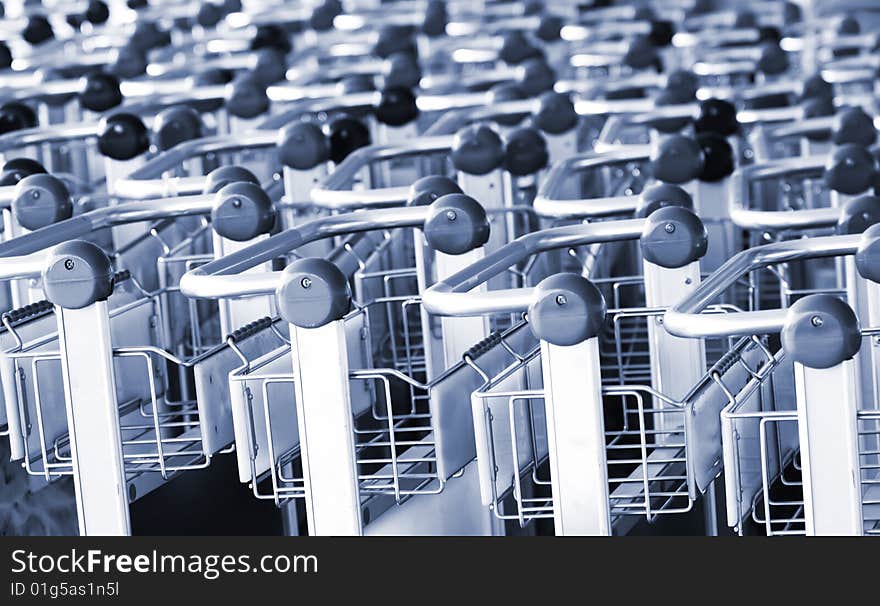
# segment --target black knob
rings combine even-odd
[[[202,121],[198,112],[189,106],[175,106],[167,109],[159,113],[153,121],[153,141],[158,151],[164,151],[172,148],[180,143],[202,137]]]
[[[665,91],[670,94],[673,100],[670,104],[681,104],[688,103],[695,100],[697,92],[699,88],[699,79],[691,70],[675,70],[668,75],[665,87]]]
[[[258,50],[262,48],[275,48],[285,55],[289,54],[293,49],[293,45],[287,32],[281,26],[273,24],[265,24],[258,26],[255,36],[251,41],[250,46],[251,50]]]
[[[541,95],[539,108],[533,118],[533,124],[548,134],[557,135],[567,132],[576,127],[579,121],[579,116],[569,95],[550,90]]]
[[[801,103],[801,108],[805,119],[818,117],[831,116],[835,114],[835,107],[832,97],[817,96],[808,98]],[[814,142],[827,141],[831,139],[831,132],[827,129],[822,128],[804,133],[807,139]]]
[[[507,137],[504,153],[503,168],[515,176],[522,176],[531,175],[546,167],[549,160],[549,153],[547,147],[546,140],[536,128],[528,127],[520,127],[510,132]]]
[[[129,43],[121,47],[117,51],[117,58],[111,70],[122,79],[132,79],[145,74],[149,63],[145,51],[139,47]]]
[[[342,10],[338,3],[330,2],[325,2],[315,8],[311,14],[309,20],[309,27],[314,30],[320,32],[328,31],[333,28],[333,24],[335,17],[341,14]]]
[[[413,39],[414,28],[410,26],[398,25],[386,25],[380,31],[376,42],[372,50],[373,54],[378,57],[384,59],[389,57],[395,53],[404,52],[418,57],[418,51],[415,43]]]
[[[250,183],[255,185],[259,185],[259,181],[255,175],[249,170],[243,167],[234,165],[226,165],[213,170],[206,176],[206,180],[203,189],[203,193],[208,194],[215,194],[228,184],[233,183]]]
[[[133,114],[125,113],[118,113],[102,119],[100,126],[100,133],[98,137],[98,148],[101,154],[115,160],[129,160],[148,151],[150,143],[148,130],[141,119]]]
[[[463,192],[455,181],[445,176],[433,175],[421,178],[412,184],[407,201],[407,206],[427,206],[433,203],[437,199],[448,194],[459,194]]]
[[[523,73],[518,83],[527,96],[536,96],[546,91],[552,90],[556,81],[556,73],[543,57],[538,57],[525,60],[522,65]]]
[[[281,132],[278,147],[279,160],[285,165],[296,170],[309,170],[330,159],[330,143],[327,137],[318,125],[312,122],[298,122],[284,128]]]
[[[37,117],[35,112],[28,106],[23,103],[14,101],[0,105],[0,134],[6,133],[29,128],[33,128],[37,126]]]
[[[11,68],[13,57],[10,49],[6,42],[0,41],[0,70],[3,70]]]
[[[97,25],[105,23],[108,21],[110,14],[107,4],[102,0],[89,0],[86,10],[84,14],[86,20],[91,23]]]
[[[137,10],[145,8],[149,6],[148,0],[127,0],[126,4],[129,8],[133,10]]]
[[[870,146],[876,141],[877,133],[874,124],[873,118],[860,107],[844,107],[835,116],[832,127],[832,139],[835,144],[841,145],[850,143],[865,146]]]
[[[705,182],[717,182],[731,175],[735,168],[735,159],[734,150],[726,138],[716,133],[699,133],[695,139],[702,150],[704,158],[704,168],[698,179]]]
[[[757,65],[758,70],[768,75],[777,75],[781,74],[787,70],[789,66],[789,61],[787,53],[775,42],[766,42],[761,47],[761,53]]]
[[[679,184],[687,182],[697,178],[704,172],[704,158],[702,148],[694,139],[680,135],[671,135],[661,143],[651,158],[655,178],[668,183]]]
[[[740,10],[736,12],[733,25],[733,29],[751,29],[757,27],[758,23],[757,17],[754,12],[747,10]]]
[[[559,40],[561,31],[564,21],[560,16],[551,14],[546,14],[541,17],[539,25],[535,33],[540,40],[550,43]]]
[[[215,27],[223,18],[224,14],[223,8],[212,2],[203,2],[200,6],[195,18],[198,25],[206,29]]]
[[[700,105],[700,113],[694,124],[694,128],[697,133],[712,132],[725,136],[729,136],[735,134],[739,131],[739,126],[736,107],[731,103],[727,101],[719,99],[710,99],[703,101]]]
[[[513,30],[504,35],[498,57],[503,61],[511,65],[517,65],[529,59],[543,56],[542,52],[530,42],[525,33],[520,30]]]
[[[842,18],[837,27],[837,33],[843,35],[858,35],[861,31],[861,27],[859,22],[855,17],[848,15]]]
[[[648,35],[649,39],[654,46],[662,48],[670,45],[672,41],[675,32],[675,28],[672,22],[667,20],[651,20],[650,31]]]
[[[458,131],[455,136],[450,156],[454,167],[461,172],[474,175],[486,175],[500,166],[504,159],[504,147],[500,137],[492,128],[484,124],[475,124]]]
[[[633,69],[645,69],[656,65],[659,55],[655,46],[647,35],[639,35],[632,39],[624,55],[623,60],[623,64]]]
[[[391,54],[387,60],[387,69],[384,82],[386,88],[399,87],[410,89],[418,87],[422,77],[422,71],[417,60],[409,53],[403,53],[399,52]]]
[[[803,100],[818,97],[833,98],[834,94],[834,90],[833,85],[826,81],[820,73],[815,73],[809,77],[804,81],[803,88],[800,97]]]
[[[527,96],[520,86],[514,82],[502,82],[492,87],[489,92],[489,103],[492,104],[526,99]],[[519,123],[527,117],[528,113],[519,113],[517,114],[501,115],[493,116],[494,121],[504,126],[513,126]]]
[[[265,87],[258,77],[251,74],[245,74],[234,82],[227,91],[225,100],[227,111],[235,117],[246,119],[252,119],[268,111],[270,104]]]
[[[117,106],[122,103],[123,97],[121,92],[119,79],[113,74],[102,72],[96,72],[85,77],[85,84],[79,98],[81,106],[89,111],[102,112]]]
[[[330,160],[337,164],[341,162],[352,152],[371,143],[371,138],[369,130],[362,121],[348,115],[339,115],[330,120],[325,127],[329,138],[330,148]]]
[[[855,195],[864,192],[873,186],[876,173],[875,159],[865,147],[855,144],[845,144],[836,148],[826,162],[824,180],[826,186],[835,191],[848,195]]]
[[[55,38],[53,29],[49,21],[45,15],[38,14],[30,17],[22,33],[22,38],[30,44],[35,46]]]
[[[416,103],[416,98],[410,89],[393,87],[382,90],[380,101],[375,110],[376,119],[381,123],[396,127],[402,126],[411,122],[419,116],[419,110]]]
[[[10,186],[15,185],[27,176],[48,173],[41,164],[34,160],[29,158],[16,158],[5,162],[0,171],[0,186]]]
[[[428,38],[436,38],[444,35],[446,26],[448,22],[448,16],[445,2],[441,0],[430,0],[426,8],[425,15],[422,23],[421,30]]]
[[[285,79],[286,75],[287,67],[286,57],[279,49],[272,47],[263,48],[258,51],[256,64],[253,69],[252,73],[262,85],[267,86]]]

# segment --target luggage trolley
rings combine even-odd
[[[259,441],[269,437],[271,460],[265,460],[259,449],[249,455],[264,467],[247,468],[247,474],[271,471],[274,499],[304,497],[310,534],[494,534],[499,532],[477,498],[471,423],[463,395],[478,386],[482,379],[461,360],[461,351],[452,354],[452,363],[433,377],[421,353],[431,346],[419,333],[417,294],[408,293],[356,302],[352,312],[346,274],[361,271],[354,283],[367,294],[372,262],[358,250],[337,258],[338,267],[306,259],[295,260],[285,271],[250,278],[242,272],[272,256],[283,255],[322,238],[396,228],[421,228],[435,256],[463,254],[487,243],[489,229],[486,212],[470,198],[457,193],[435,197],[440,193],[460,191],[452,181],[432,178],[422,184],[432,189],[415,191],[432,205],[359,211],[319,218],[273,236],[269,240],[189,272],[181,281],[182,293],[195,298],[233,297],[276,292],[276,303],[292,327],[290,352],[282,348],[252,362],[244,372],[231,375],[230,391],[245,389],[254,406],[250,414]],[[380,336],[393,325],[404,334],[390,337],[405,346],[402,357],[375,351],[375,342],[370,343],[377,327]],[[472,354],[495,366],[513,358],[492,339],[475,346]],[[298,434],[288,438],[286,459],[277,420],[291,424],[295,416]],[[302,477],[293,477],[276,469],[298,458]],[[288,382],[275,402],[265,383]],[[453,518],[427,513],[451,507],[462,514]],[[395,321],[382,322],[386,305],[397,308]],[[327,378],[328,358],[339,373],[337,380]],[[399,276],[394,272],[375,275],[381,281]],[[478,334],[466,328],[462,335],[473,339],[480,340]],[[313,293],[329,296],[319,304]],[[441,350],[439,360],[451,359]]]
[[[763,245],[737,255],[667,313],[663,319],[666,329],[677,336],[695,338],[720,337],[744,337],[758,342],[781,332],[781,348],[774,354],[766,339],[763,361],[749,369],[745,382],[734,388],[715,378],[730,400],[721,416],[723,453],[727,475],[727,522],[742,533],[750,516],[767,535],[877,534],[877,396],[866,399],[861,394],[859,364],[874,365],[872,318],[864,319],[867,328],[862,328],[854,310],[859,302],[846,303],[833,294],[809,294],[786,308],[765,309],[708,317],[699,312],[746,273],[776,264],[855,254],[859,272],[873,281],[877,229],[872,227],[863,234],[816,237]],[[871,302],[876,283],[870,282],[865,294]]]
[[[192,331],[169,329],[168,316],[176,311],[167,303],[175,288],[145,289],[125,268],[114,273],[114,263],[95,243],[70,238],[89,236],[96,230],[117,224],[212,214],[213,228],[226,237],[248,239],[270,230],[275,211],[268,195],[254,183],[227,183],[216,174],[213,179],[225,184],[217,193],[132,202],[89,212],[3,243],[4,279],[40,276],[47,299],[3,315],[8,335],[16,343],[3,357],[3,386],[14,457],[21,458],[27,471],[48,481],[69,474],[74,478],[81,534],[129,534],[128,503],[150,492],[179,472],[208,466],[212,456],[233,442],[228,399],[213,386],[239,363],[233,347],[250,348],[249,338],[258,338],[252,325],[232,334],[230,339],[210,347],[187,341]],[[286,339],[282,328],[274,332],[279,341]],[[126,265],[116,254],[116,268]],[[57,330],[52,326],[53,309]]]
[[[541,346],[519,351],[517,360],[497,374],[483,371],[484,384],[473,394],[473,416],[476,429],[483,501],[498,517],[526,524],[539,518],[552,518],[557,534],[619,534],[631,529],[633,515],[654,520],[657,515],[689,511],[696,496],[688,455],[693,442],[701,439],[685,425],[686,399],[707,381],[704,345],[657,340],[659,325],[644,339],[650,351],[650,364],[640,368],[630,362],[648,357],[626,346],[622,317],[642,316],[644,329],[652,325],[670,303],[700,282],[698,258],[706,251],[706,229],[690,210],[675,207],[659,209],[645,218],[604,221],[546,229],[526,235],[426,291],[422,299],[429,313],[452,316],[473,316],[527,312],[527,322]],[[543,252],[640,238],[646,261],[644,276],[645,301],[628,309],[620,285],[602,280],[599,261],[577,269],[594,278],[615,303],[605,316],[605,300],[598,287],[581,275],[568,273],[551,275],[530,288],[480,292],[472,290],[496,274]],[[638,199],[630,198],[589,201],[618,206],[618,214],[633,211]],[[673,237],[683,245],[676,260],[665,258],[663,251]],[[604,427],[608,411],[623,407],[620,427]],[[515,512],[506,511],[501,503],[508,494],[515,500]],[[612,344],[611,361],[607,363],[603,354],[610,338]],[[669,356],[676,360],[675,368],[662,362]],[[718,469],[701,472],[714,479]]]

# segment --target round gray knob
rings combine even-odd
[[[199,113],[191,107],[185,106],[178,106],[164,110],[157,115],[153,124],[153,142],[159,151],[165,151],[183,142],[202,137],[202,122]]]
[[[351,298],[349,286],[345,274],[334,264],[322,258],[303,258],[293,262],[285,268],[280,286],[276,290],[275,296],[280,315],[287,321],[301,328],[317,328],[344,317],[350,308]]]
[[[660,118],[652,119],[649,124],[660,133],[669,134],[679,132],[691,123],[690,117],[664,117]],[[654,101],[655,107],[660,107],[672,105],[678,105],[689,102],[682,99],[679,94],[668,90],[663,90],[655,97]]]
[[[657,49],[648,35],[639,35],[632,39],[624,55],[623,60],[623,64],[633,69],[645,69],[656,65],[659,58]]]
[[[411,187],[407,202],[407,206],[427,206],[431,204],[440,197],[450,194],[461,194],[462,190],[454,180],[444,176],[434,175],[418,179]]]
[[[215,195],[215,200],[211,213],[212,226],[216,233],[222,237],[236,241],[246,241],[270,231],[274,225],[275,215],[272,201],[262,188],[252,183],[238,182],[225,185]]]
[[[112,294],[114,283],[114,272],[109,257],[95,244],[82,240],[73,240],[55,246],[49,253],[47,263],[42,273],[43,286],[47,299],[54,304],[70,309],[80,309],[100,300],[104,300]]]
[[[432,248],[441,252],[452,255],[463,254],[481,246],[488,241],[490,231],[489,222],[484,208],[474,199],[464,194],[453,193],[441,196],[431,204],[423,228],[425,239]]]
[[[663,141],[651,157],[654,175],[658,179],[665,182],[677,184],[684,183],[697,178],[702,174],[704,167],[704,160],[702,148],[694,139],[680,135],[672,135]]]
[[[422,70],[415,58],[411,54],[404,52],[398,52],[390,55],[386,62],[387,68],[384,85],[385,88],[399,88],[412,89],[419,86],[422,76]]]
[[[489,104],[492,105],[508,101],[513,101],[526,99],[527,95],[517,83],[508,81],[500,83],[492,87],[489,91]],[[508,115],[499,115],[494,117],[494,121],[504,126],[514,126],[520,123],[529,114],[525,113],[519,113]]]
[[[874,124],[873,118],[860,107],[844,107],[835,116],[832,127],[832,140],[836,145],[855,144],[866,146],[872,145],[877,140],[877,134]]]
[[[584,277],[574,273],[560,273],[545,278],[535,288],[535,298],[528,310],[528,320],[530,328],[537,338],[557,346],[572,346],[599,335],[604,327],[606,311],[606,306],[604,298],[596,286]]]
[[[320,126],[312,122],[296,122],[280,131],[278,150],[279,159],[284,165],[296,170],[309,170],[329,160],[330,156],[330,142]]]
[[[461,172],[474,175],[486,175],[500,166],[504,158],[504,145],[499,135],[486,124],[476,124],[464,128],[455,134],[450,156],[454,167]]]
[[[579,116],[569,95],[550,90],[542,94],[540,98],[540,106],[533,118],[533,124],[546,133],[553,135],[558,135],[567,132],[576,127],[579,121]]]
[[[787,311],[785,323],[781,335],[783,349],[795,361],[808,367],[820,369],[832,367],[852,357],[859,351],[861,343],[861,334],[858,320],[853,310],[839,298],[826,294],[813,294],[798,300]]]
[[[677,206],[668,206],[657,210],[647,217],[640,239],[642,254],[647,261],[665,268],[679,268],[699,259],[706,254],[708,243],[708,236],[704,225],[697,215],[689,209]]]
[[[761,48],[761,52],[757,64],[758,70],[768,75],[777,75],[781,74],[787,70],[789,66],[789,60],[786,51],[782,49],[778,43],[770,41],[764,43]]]
[[[836,228],[837,233],[843,235],[859,234],[863,232],[869,227],[880,222],[880,197],[873,195],[863,195],[847,201],[841,209],[841,213]]]
[[[857,270],[862,277],[876,283],[880,283],[880,225],[875,224],[867,228],[862,235],[859,246],[855,255],[855,262]]]
[[[71,217],[73,212],[73,205],[70,194],[65,184],[58,178],[48,174],[34,174],[24,178],[16,184],[12,206],[12,211],[18,223],[23,227],[29,230],[36,230],[46,226]]]
[[[802,100],[820,97],[833,99],[834,93],[833,85],[826,81],[820,71],[808,77],[804,82],[800,98]]]
[[[865,147],[854,144],[845,144],[836,148],[826,161],[824,179],[826,186],[835,191],[848,195],[856,195],[869,189],[873,184],[876,171],[874,158]]]
[[[268,111],[270,104],[265,88],[255,76],[251,75],[242,78],[228,86],[225,101],[228,112],[233,116],[244,119],[254,118]]]
[[[636,217],[648,217],[658,209],[671,206],[675,206],[693,210],[693,201],[691,195],[682,188],[676,185],[661,183],[646,188],[639,196],[638,205],[636,212]]]
[[[243,182],[252,183],[259,186],[259,181],[255,175],[247,169],[239,166],[223,166],[212,171],[207,175],[205,184],[202,191],[206,194],[215,194],[224,186],[231,183]]]
[[[549,161],[549,154],[545,139],[537,129],[530,127],[521,127],[515,129],[508,134],[505,149],[505,156],[503,162],[504,169],[514,176],[520,176],[531,175],[546,167]]]
[[[673,96],[676,101],[669,104],[680,104],[692,102],[696,98],[696,94],[699,88],[699,78],[690,70],[679,69],[671,72],[667,77],[665,90]]]
[[[543,57],[537,57],[526,60],[522,65],[523,72],[519,82],[520,86],[527,96],[536,96],[543,92],[552,90],[556,81],[556,73]]]

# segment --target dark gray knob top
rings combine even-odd
[[[528,59],[541,56],[541,51],[533,45],[523,31],[519,30],[513,30],[505,34],[503,38],[501,47],[498,55],[500,59],[506,63],[513,65],[519,64]]]
[[[861,276],[866,279],[876,283],[880,283],[880,225],[874,224],[867,228],[863,233],[861,238],[859,247],[855,255],[855,263],[858,271]]]
[[[47,299],[53,303],[69,309],[77,309],[85,307],[97,301],[104,300],[112,293],[114,285],[114,272],[109,257],[95,244],[82,240],[73,240],[55,246],[49,253],[47,263],[42,273],[43,286]]]
[[[724,136],[729,136],[739,132],[739,126],[736,107],[728,101],[720,99],[712,99],[708,99],[700,103],[700,113],[694,124],[695,131],[699,133],[706,132],[714,132]]]
[[[523,73],[520,79],[519,84],[527,96],[536,96],[543,92],[552,90],[556,81],[556,73],[543,57],[537,57],[525,60],[522,64]]]
[[[115,74],[124,79],[131,79],[145,74],[149,62],[147,58],[146,53],[142,48],[131,44],[127,44],[119,48],[117,52],[117,57],[112,69]]]
[[[650,120],[650,126],[661,133],[668,134],[679,132],[691,123],[690,117],[678,117],[680,118],[665,117]],[[689,101],[683,100],[679,94],[668,90],[663,90],[658,93],[654,100],[655,107],[661,107],[671,105],[680,105]]]
[[[693,200],[690,194],[682,188],[676,185],[662,183],[649,186],[639,195],[638,207],[636,211],[636,217],[646,217],[652,214],[656,210],[670,206],[676,206],[693,210]]]
[[[840,145],[852,143],[867,146],[871,145],[877,140],[877,134],[874,124],[873,118],[860,107],[844,107],[835,116],[832,128],[832,139],[834,143]]]
[[[545,132],[552,135],[558,135],[569,131],[577,126],[579,121],[579,116],[569,95],[550,90],[541,95],[539,108],[533,118],[533,124]]]
[[[677,184],[684,183],[697,178],[702,174],[704,167],[704,158],[702,148],[694,139],[680,135],[671,135],[662,142],[652,156],[651,160],[655,177],[662,181]]]
[[[757,65],[758,70],[768,75],[777,75],[781,74],[787,70],[789,66],[788,54],[780,46],[777,42],[768,41],[761,45],[761,53]]]
[[[104,112],[120,104],[123,99],[119,79],[115,75],[104,72],[95,72],[85,76],[85,84],[79,98],[81,106],[88,110],[96,112]]]
[[[522,176],[534,174],[548,165],[549,157],[546,141],[539,131],[532,127],[522,127],[512,130],[507,136],[503,165],[504,169],[514,176]]]
[[[696,141],[703,151],[704,163],[704,168],[698,179],[705,182],[718,182],[732,174],[736,166],[733,148],[725,137],[719,134],[711,132],[697,134]]]
[[[624,55],[623,60],[623,64],[633,69],[645,69],[656,65],[659,58],[658,52],[650,37],[646,35],[638,35],[632,39]]]
[[[16,186],[12,203],[12,211],[18,223],[23,227],[29,230],[36,230],[46,226],[71,217],[73,213],[73,205],[69,191],[63,182],[58,178],[48,174],[33,174],[22,179]]]
[[[287,321],[301,328],[317,328],[344,317],[349,310],[351,302],[351,295],[346,277],[338,267],[325,259],[317,258],[305,258],[296,260],[286,267],[283,273],[281,285],[276,290],[275,298],[280,315]]]
[[[430,205],[428,214],[423,227],[423,233],[428,244],[437,251],[452,255],[463,254],[481,246],[488,241],[490,230],[488,219],[484,208],[474,199],[464,194],[454,193],[441,196]]]
[[[183,142],[202,137],[202,118],[196,110],[188,106],[176,106],[164,110],[157,115],[153,123],[153,142],[158,150],[163,151],[170,149]]]
[[[876,172],[874,158],[865,147],[854,144],[845,144],[836,148],[826,161],[824,179],[826,186],[835,191],[848,195],[855,195],[866,191],[873,185]]]
[[[518,83],[507,81],[495,85],[489,91],[489,104],[495,104],[510,101],[522,100],[527,98],[526,94]],[[528,113],[519,113],[508,115],[498,115],[493,118],[495,122],[504,126],[513,126],[519,123],[527,117]]]
[[[126,113],[118,113],[102,119],[100,125],[100,133],[98,137],[98,149],[103,155],[115,160],[126,161],[146,152],[150,147],[149,133],[142,120],[137,115]]]
[[[863,195],[849,200],[843,205],[836,228],[837,233],[843,235],[859,234],[863,232],[869,227],[880,222],[880,197],[873,195]]]
[[[28,176],[36,174],[43,174],[47,173],[44,167],[36,161],[30,158],[14,158],[5,162],[0,170],[0,186],[6,186],[15,185],[23,179]]]
[[[279,159],[284,165],[296,170],[309,170],[329,160],[330,156],[330,142],[320,126],[312,122],[303,121],[289,125],[281,130],[278,147]]]
[[[642,253],[647,261],[665,268],[679,268],[699,259],[706,254],[708,243],[708,235],[702,222],[692,210],[678,206],[668,206],[657,210],[647,217],[640,240]]]
[[[433,175],[420,178],[412,184],[407,202],[407,206],[427,206],[431,204],[439,198],[448,194],[459,194],[463,192],[456,182],[448,177],[437,175]]]
[[[231,165],[217,168],[212,171],[207,175],[205,185],[202,191],[206,194],[214,194],[230,183],[245,182],[259,185],[259,181],[255,175],[249,170],[243,167]]]
[[[557,346],[570,346],[598,336],[602,331],[605,323],[606,307],[604,298],[596,286],[586,278],[574,273],[560,273],[545,278],[535,288],[535,299],[528,309],[528,320],[530,328],[537,338]]]
[[[275,215],[272,201],[262,188],[252,183],[238,182],[225,185],[215,195],[215,200],[211,215],[212,226],[215,232],[222,237],[236,241],[246,241],[268,232],[274,227]]]
[[[388,66],[385,78],[384,86],[387,88],[399,88],[412,89],[419,86],[422,76],[422,71],[418,62],[410,53],[404,52],[397,52],[388,57],[387,62]]]
[[[456,169],[468,174],[479,175],[488,174],[500,166],[504,158],[504,146],[500,137],[492,128],[485,124],[475,124],[466,127],[456,133],[450,155],[452,163]]]
[[[733,27],[736,29],[748,29],[757,27],[758,23],[755,13],[749,10],[739,10],[735,15]]]
[[[699,88],[699,78],[690,70],[679,69],[671,72],[667,77],[665,88],[676,100],[675,104],[681,104],[693,101]]]
[[[257,54],[257,62],[253,69],[253,74],[256,78],[263,86],[267,86],[283,80],[286,78],[287,65],[286,58],[283,52],[276,48],[267,47],[259,50]]]
[[[543,14],[540,20],[539,25],[535,32],[536,36],[541,40],[549,43],[554,42],[560,39],[561,31],[564,21],[559,15],[549,14]]]
[[[265,87],[256,76],[251,75],[239,79],[230,85],[225,98],[227,112],[236,117],[246,119],[254,118],[268,111],[270,104]]]
[[[840,21],[837,28],[837,33],[843,35],[855,35],[861,32],[860,22],[854,17],[850,15],[846,15]]]
[[[800,96],[801,100],[818,97],[833,98],[834,94],[833,85],[826,81],[820,71],[808,77],[804,82],[802,91]]]
[[[853,310],[839,298],[826,294],[813,294],[798,300],[789,308],[781,335],[783,349],[795,361],[808,367],[820,369],[832,367],[852,357],[859,351],[861,343],[861,334],[858,320]]]
[[[375,110],[376,119],[381,123],[396,127],[400,127],[413,121],[420,115],[415,96],[410,89],[393,87],[382,90],[380,101]]]

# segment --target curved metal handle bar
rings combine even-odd
[[[299,119],[305,115],[338,111],[361,109],[370,109],[378,105],[381,100],[381,92],[362,92],[360,93],[352,93],[332,98],[316,99],[304,99],[296,101],[292,107],[278,114],[270,116],[256,126],[256,130],[276,130],[295,120]]]
[[[834,257],[854,254],[860,244],[861,234],[853,235],[820,237],[794,240],[755,247],[739,253],[730,259],[704,281],[687,297],[665,313],[664,322],[667,331],[676,336],[691,338],[707,338],[737,336],[746,336],[779,332],[783,327],[787,313],[785,309],[755,311],[705,315],[701,314],[714,300],[749,272],[774,264],[826,257]]]
[[[249,269],[287,254],[307,244],[327,238],[364,232],[405,227],[421,227],[428,215],[429,207],[400,207],[334,215],[313,220],[298,227],[286,230],[187,272],[180,280],[180,291],[190,298],[233,298],[274,293],[280,281],[281,272],[267,272],[252,274],[242,273]]]
[[[508,101],[488,105],[477,105],[447,112],[425,131],[425,136],[451,135],[469,124],[483,120],[491,120],[498,117],[527,113],[534,113],[540,109],[540,102],[535,99]]]
[[[433,137],[420,137],[401,144],[385,145],[373,145],[358,149],[352,153],[331,172],[320,180],[310,193],[312,202],[317,205],[338,210],[357,208],[385,206],[407,202],[410,187],[395,187],[360,190],[355,191],[351,189],[351,181],[361,170],[376,162],[435,152],[444,152],[450,150],[455,139],[451,136],[437,136]]]
[[[0,136],[0,154],[4,154],[12,150],[19,149],[23,147],[47,143],[67,141],[96,137],[100,134],[99,123],[95,123],[54,125],[46,127],[38,127],[10,132]]]
[[[273,147],[277,142],[277,133],[265,131],[250,131],[243,134],[207,137],[182,143],[152,158],[136,169],[126,177],[118,179],[115,184],[115,192],[120,197],[133,200],[140,200],[201,192],[204,186],[204,177],[164,177],[165,173],[178,167],[186,160],[214,153],[232,152],[241,150]]]
[[[520,237],[446,279],[431,286],[422,294],[422,305],[429,313],[447,316],[476,316],[485,314],[514,312],[527,310],[533,299],[534,288],[505,289],[483,292],[470,292],[475,288],[535,254],[555,249],[634,239],[639,238],[644,228],[646,219],[630,219],[619,221],[609,221],[552,228],[531,233]]]
[[[808,158],[794,158],[748,166],[736,170],[732,176],[731,195],[728,208],[731,221],[738,227],[751,231],[773,231],[807,229],[834,226],[840,217],[840,210],[836,208],[825,208],[779,211],[754,210],[747,207],[746,201],[750,199],[750,186],[757,181],[787,176],[806,175],[813,173],[821,174],[824,170],[825,156]]]
[[[601,152],[591,151],[564,159],[554,164],[546,176],[533,203],[533,207],[539,215],[557,218],[581,218],[600,217],[636,211],[638,200],[636,196],[584,199],[560,199],[559,193],[573,174],[579,171],[636,162],[648,161],[652,148],[648,145],[630,145],[617,148],[613,150]]]
[[[39,253],[53,246],[70,240],[87,236],[97,230],[121,224],[205,214],[210,213],[216,196],[212,194],[137,201],[100,208],[53,224],[0,243],[0,257],[8,260]],[[27,275],[9,276],[5,278],[16,277],[28,277]]]

